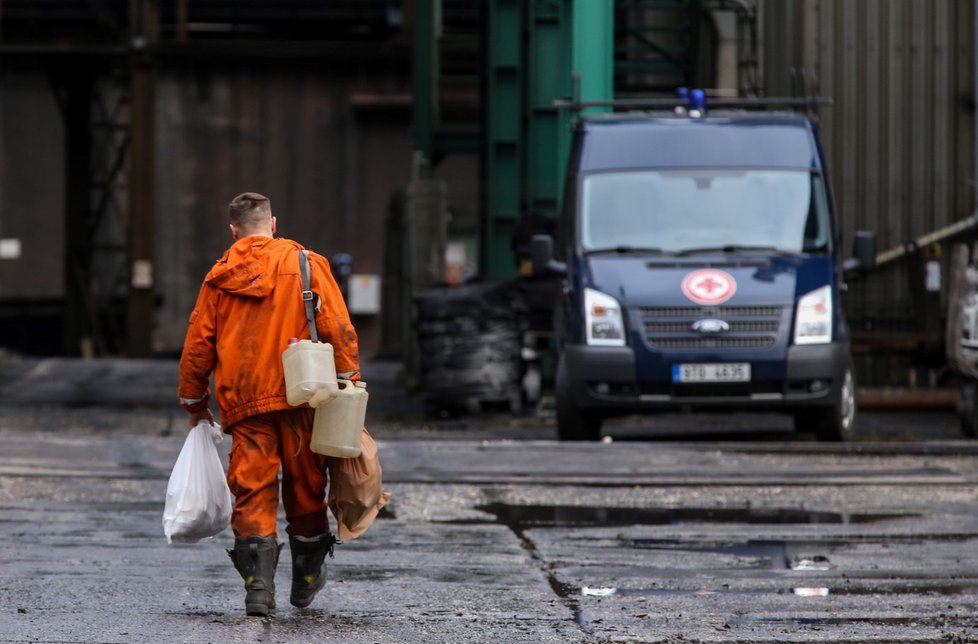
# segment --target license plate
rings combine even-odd
[[[672,374],[674,382],[689,383],[737,382],[749,382],[751,373],[749,363],[693,363],[691,364],[674,364]]]

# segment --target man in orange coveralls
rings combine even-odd
[[[267,197],[251,192],[236,196],[229,206],[230,232],[235,242],[205,277],[189,325],[180,362],[179,401],[190,414],[190,427],[202,420],[210,420],[208,378],[213,370],[215,393],[225,431],[233,437],[227,478],[236,500],[231,522],[236,544],[228,553],[245,582],[247,615],[265,616],[275,609],[274,575],[281,546],[277,541],[278,473],[282,467],[282,496],[293,563],[290,602],[297,607],[307,606],[326,581],[325,556],[331,554],[336,539],[329,529],[326,496],[328,458],[309,450],[314,411],[306,405],[294,408],[287,402],[281,354],[291,337],[310,338],[302,292],[298,251],[304,247],[293,241],[274,237],[277,225]],[[309,252],[311,288],[316,298],[316,325],[321,341],[333,344],[337,376],[358,381],[358,339],[339,289],[325,257]]]

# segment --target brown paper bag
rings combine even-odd
[[[328,465],[330,484],[328,504],[338,523],[338,535],[341,540],[350,540],[359,537],[370,527],[380,510],[390,499],[391,493],[383,491],[382,474],[377,445],[364,427],[361,437],[361,455],[355,458],[331,458]]]

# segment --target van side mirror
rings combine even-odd
[[[531,242],[531,256],[534,275],[541,276],[552,274],[557,274],[562,275],[566,274],[567,268],[566,263],[555,260],[553,256],[553,239],[550,235],[540,234],[532,235]]]
[[[853,240],[853,256],[844,262],[844,268],[847,270],[853,270],[865,273],[874,268],[876,264],[876,234],[872,231],[861,230],[855,232],[855,236]]]

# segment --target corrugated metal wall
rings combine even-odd
[[[832,98],[835,103],[820,114],[823,142],[831,171],[835,202],[847,250],[857,228],[877,231],[880,251],[904,244],[971,215],[975,208],[974,59],[974,2],[961,0],[768,0],[762,4],[766,89],[769,96],[789,93],[803,70],[808,83],[815,79],[818,94]],[[948,240],[942,247],[931,246],[884,265],[868,277],[852,281],[846,308],[857,331],[908,336],[921,333],[921,326],[944,314],[940,294],[921,294],[923,280],[921,260],[945,257]],[[957,238],[974,238],[973,231]]]
[[[163,303],[157,311],[154,349],[161,352],[180,351],[188,317],[204,274],[232,241],[228,231],[227,204],[238,192],[255,191],[269,196],[278,222],[278,236],[289,237],[329,257],[340,252],[352,254],[355,273],[383,274],[383,229],[392,192],[406,186],[410,172],[409,110],[404,106],[377,114],[357,105],[353,97],[361,90],[368,94],[382,93],[377,86],[332,71],[328,76],[311,69],[284,70],[280,67],[264,70],[249,69],[210,71],[171,70],[161,75],[157,91],[157,293]],[[374,350],[379,342],[380,321],[373,316],[357,321],[363,350]]]
[[[181,351],[187,321],[203,277],[232,241],[228,231],[227,204],[237,193],[256,190],[271,197],[279,232],[329,257],[340,252],[351,254],[355,273],[384,275],[384,223],[393,194],[407,185],[411,175],[410,106],[401,76],[323,70],[287,63],[263,65],[168,66],[160,72],[157,87],[155,267],[156,306],[153,350],[164,355]],[[64,126],[50,81],[43,71],[3,72],[0,79],[0,238],[21,239],[22,256],[0,260],[0,301],[8,306],[9,315],[19,314],[9,303],[42,298],[46,320],[59,313],[64,292],[65,178]],[[380,345],[380,315],[368,315],[356,319],[363,354],[371,355]],[[0,337],[0,347],[27,347],[22,337]],[[129,206],[124,199],[117,205],[124,210]]]
[[[64,210],[64,173],[63,148],[64,130],[50,82],[37,74],[4,71],[0,76],[0,199],[0,239],[20,240],[21,256],[16,258],[0,258],[0,298],[32,300],[62,296],[64,291],[63,276],[64,231],[62,223]]]

